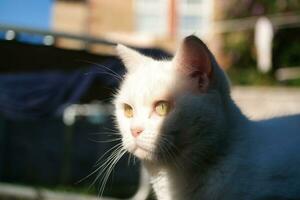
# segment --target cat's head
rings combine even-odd
[[[153,161],[175,152],[169,152],[172,148],[176,148],[180,139],[183,142],[189,137],[193,139],[194,132],[187,133],[190,127],[197,121],[212,116],[208,116],[215,112],[205,108],[215,100],[197,98],[214,90],[223,93],[228,93],[228,85],[227,80],[222,71],[219,69],[206,45],[199,39],[194,36],[189,36],[183,40],[172,60],[155,60],[123,45],[118,45],[117,50],[119,55],[127,69],[127,72],[115,99],[115,113],[117,125],[122,136],[123,147],[128,151],[143,160],[148,160]],[[205,117],[201,116],[198,112],[202,112]]]

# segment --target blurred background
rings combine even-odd
[[[112,117],[111,96],[120,83],[118,76],[124,75],[124,67],[115,54],[114,47],[115,43],[123,43],[156,58],[165,58],[173,54],[179,41],[187,35],[194,34],[204,40],[217,59],[221,67],[228,73],[233,85],[233,97],[246,115],[253,119],[262,119],[274,116],[300,113],[300,0],[294,0],[143,0],[0,0],[0,199],[92,199],[99,195],[102,180],[97,177],[97,173],[92,173],[98,166],[97,161],[102,155],[104,160],[109,154],[103,155],[117,144]],[[138,188],[140,175],[138,162],[124,155],[116,166],[104,192],[104,197],[130,198]]]

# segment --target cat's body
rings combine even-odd
[[[157,166],[145,165],[151,174],[153,186],[159,200],[180,200],[184,199],[193,200],[211,199],[232,200],[238,199],[249,200],[292,200],[300,199],[300,136],[299,132],[300,128],[300,115],[293,117],[287,117],[259,122],[249,122],[240,126],[233,130],[238,134],[243,133],[240,139],[238,135],[236,144],[230,147],[228,154],[220,158],[215,165],[209,167],[209,169],[204,169],[200,166],[188,171],[184,178],[176,176],[182,172],[177,167],[166,169],[162,166],[158,171]],[[282,129],[284,129],[286,134],[282,134]],[[202,173],[203,170],[209,171]],[[186,184],[184,179],[188,180]]]
[[[150,173],[152,178],[152,183],[159,200],[181,200],[185,199],[190,200],[209,200],[213,199],[230,200],[240,199],[247,200],[273,200],[300,199],[300,115],[276,118],[262,121],[251,121],[246,119],[242,116],[237,116],[238,110],[233,111],[236,118],[230,118],[224,113],[226,119],[231,119],[232,126],[225,130],[223,130],[225,135],[229,136],[229,145],[224,145],[224,141],[219,142],[214,140],[216,147],[221,146],[219,150],[221,154],[212,164],[195,166],[184,158],[178,160],[186,167],[192,165],[192,169],[186,170],[183,175],[180,167],[174,166],[164,166],[152,165],[145,162],[146,167]],[[184,157],[191,159],[194,152]],[[221,119],[220,115],[218,114],[214,120]],[[237,109],[233,104],[231,109]],[[195,152],[202,147],[196,147]]]
[[[129,71],[127,76],[116,99],[116,111],[117,123],[122,135],[124,148],[142,160],[151,177],[151,181],[158,200],[234,200],[239,199],[248,200],[271,200],[300,199],[300,116],[285,117],[256,122],[248,120],[240,111],[231,98],[227,79],[204,44],[192,35],[185,40],[172,62],[151,60],[125,47],[119,47],[119,53]],[[146,62],[152,63],[147,66],[139,66]],[[136,69],[129,68],[136,63]],[[160,74],[154,74],[159,69]],[[145,71],[142,67],[148,67]]]

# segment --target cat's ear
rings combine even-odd
[[[118,44],[116,48],[119,56],[123,62],[125,66],[128,71],[132,71],[136,69],[138,67],[142,65],[145,65],[145,62],[148,62],[152,60],[150,57],[145,56],[141,54],[137,51],[121,44]]]
[[[185,75],[191,77],[189,78],[198,79],[197,83],[200,90],[205,90],[208,88],[212,72],[212,65],[210,59],[210,53],[207,47],[200,39],[193,35],[192,35],[185,38],[179,47],[175,56],[173,60],[178,70]]]

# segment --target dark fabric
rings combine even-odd
[[[57,119],[63,112],[64,108],[70,104],[81,102],[88,90],[99,84],[110,91],[118,87],[125,70],[120,60],[114,57],[101,57],[99,64],[88,63],[84,60],[81,66],[75,66],[69,61],[58,66],[57,59],[65,60],[66,56],[51,57],[44,51],[37,56],[42,61],[44,57],[39,57],[39,55],[48,55],[47,66],[40,66],[41,62],[35,62],[34,57],[23,56],[29,61],[25,63],[14,55],[8,55],[8,63],[28,72],[28,66],[30,62],[44,70],[27,73],[20,73],[21,70],[17,70],[18,73],[0,74],[0,181],[45,186],[68,185],[74,187],[88,185],[95,180],[98,173],[93,174],[86,180],[76,184],[81,179],[88,176],[95,168],[94,164],[100,157],[117,143],[100,143],[94,141],[104,141],[112,137],[106,132],[115,129],[110,116],[106,116],[104,121],[96,124],[92,123],[86,118],[78,118],[73,126],[66,126],[61,119]],[[125,155],[114,169],[113,177],[109,178],[104,195],[109,196],[113,194],[120,197],[127,198],[133,194],[138,184],[138,166],[128,165],[128,159]],[[166,54],[159,50],[146,49],[141,52],[156,58],[167,58]],[[70,70],[70,66],[78,70],[58,71],[65,64]],[[75,55],[69,56],[70,61],[74,57],[79,58]],[[0,65],[6,67],[9,65],[3,64],[0,59]],[[102,93],[97,88],[94,93]],[[55,70],[44,71],[46,68]],[[33,54],[40,50],[36,49]],[[99,185],[100,180],[95,185]]]
[[[66,74],[58,72],[39,73],[17,74],[12,74],[0,75],[0,109],[3,115],[9,118],[14,119],[28,118],[32,119],[60,113],[62,107],[70,103],[75,103],[89,84],[91,80],[90,76],[85,77],[81,71],[77,71],[72,73]]]
[[[83,61],[84,65],[88,65],[87,70],[80,69],[69,72],[55,71],[50,71],[10,74],[0,74],[0,114],[9,119],[15,120],[32,119],[37,119],[47,117],[61,116],[66,106],[79,102],[81,98],[96,80],[106,87],[113,89],[117,87],[121,80],[125,70],[123,65],[119,59],[111,57],[101,63],[90,63]],[[155,58],[164,58],[169,57],[169,54],[157,49],[138,49],[143,53]]]
[[[53,71],[33,73],[9,74],[0,74],[0,113],[5,117],[12,119],[37,119],[43,117],[60,116],[66,106],[74,103],[78,103],[82,97],[96,79],[99,79],[107,87],[111,87],[113,88],[117,86],[120,80],[114,77],[122,74],[123,68],[119,60],[110,60],[102,64],[104,66],[110,66],[110,71],[100,65],[99,66],[95,65],[86,70],[77,70],[70,72],[65,72]],[[111,75],[112,73],[116,73],[116,75]],[[111,72],[112,69],[115,72]]]
[[[0,147],[0,182],[18,183],[42,186],[65,186],[74,188],[79,187],[95,187],[97,191],[101,183],[99,179],[95,184],[91,184],[100,172],[90,174],[100,165],[95,165],[101,156],[105,156],[101,163],[111,154],[102,155],[119,142],[99,142],[114,139],[111,135],[103,134],[110,130],[115,129],[111,119],[108,115],[103,122],[98,124],[91,123],[87,118],[79,118],[73,126],[65,126],[61,120],[56,118],[51,118],[34,120],[16,121],[6,120],[5,125],[0,131],[0,138],[2,132],[6,135]],[[133,194],[137,187],[139,174],[139,165],[132,163],[128,164],[128,154],[123,157],[114,168],[113,176],[110,177],[104,192],[105,196],[119,195],[120,197],[127,198]],[[2,120],[0,116],[0,129]],[[117,191],[112,189],[118,188]]]

